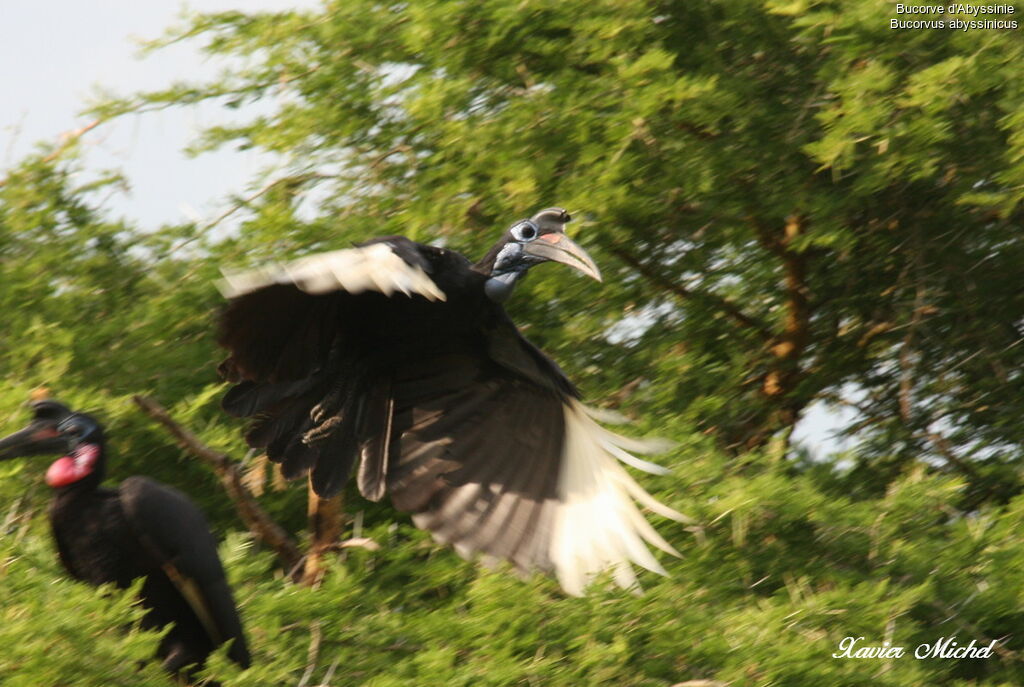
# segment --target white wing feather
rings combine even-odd
[[[420,295],[430,300],[446,301],[446,295],[419,266],[410,265],[395,253],[387,243],[378,243],[373,245],[328,252],[305,257],[286,263],[273,264],[250,270],[235,272],[224,272],[224,278],[217,284],[226,298],[234,298],[273,284],[293,284],[306,293],[322,294],[340,290],[355,294],[367,291],[376,291],[389,296],[397,292]]]
[[[605,429],[591,419],[592,411],[573,399],[565,407],[565,435],[559,483],[559,499],[549,553],[559,582],[568,594],[581,595],[594,576],[610,569],[617,584],[624,588],[637,588],[631,563],[660,574],[667,574],[647,548],[647,543],[673,555],[680,555],[648,523],[634,501],[665,517],[686,522],[686,517],[656,501],[619,465],[618,460],[653,474],[665,474],[666,469],[630,455],[626,450],[649,452],[665,444],[627,439]]]

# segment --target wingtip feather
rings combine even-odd
[[[559,479],[560,504],[550,554],[559,582],[568,595],[581,595],[595,576],[607,570],[620,587],[634,591],[638,589],[632,563],[663,576],[669,574],[649,550],[648,544],[675,556],[680,555],[650,524],[638,508],[637,503],[665,517],[685,521],[685,516],[662,504],[644,490],[621,466],[621,462],[649,472],[663,474],[668,471],[655,464],[635,458],[624,447],[650,449],[650,443],[623,438],[598,426],[588,408],[573,399],[564,407],[565,433],[561,471]]]

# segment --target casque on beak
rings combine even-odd
[[[598,281],[602,281],[599,269],[584,249],[563,233],[558,231],[540,235],[536,240],[524,246],[523,251],[528,255],[544,260],[558,262],[569,266]]]

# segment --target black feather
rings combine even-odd
[[[145,610],[142,627],[165,630],[157,652],[166,670],[187,680],[216,647],[230,640],[229,657],[244,667],[249,665],[250,658],[240,620],[217,553],[217,544],[200,510],[182,493],[144,477],[129,477],[115,490],[100,487],[105,467],[105,439],[101,425],[90,418],[51,401],[35,402],[36,418],[30,428],[37,427],[41,420],[51,420],[54,432],[61,433],[60,421],[77,416],[78,427],[89,426],[88,433],[79,432],[73,454],[90,460],[81,462],[85,473],[51,483],[55,490],[48,512],[59,559],[71,577],[93,585],[113,584],[125,589],[141,578],[140,604]],[[36,446],[39,454],[66,452],[66,445],[44,444]],[[25,430],[3,440],[25,435]],[[51,416],[55,410],[61,410],[60,416]]]
[[[379,261],[379,250],[352,265],[378,265],[384,274],[351,274],[359,292],[336,291],[319,296],[304,295],[296,287],[272,285],[241,296],[228,305],[219,340],[231,353],[222,368],[232,381],[244,380],[224,401],[230,411],[259,417],[248,435],[250,443],[266,445],[271,458],[284,461],[285,475],[298,475],[311,461],[313,489],[324,498],[338,491],[348,478],[358,455],[357,485],[364,496],[375,501],[388,492],[396,508],[413,513],[415,522],[461,550],[511,560],[520,570],[550,569],[568,412],[579,394],[557,365],[520,334],[499,303],[488,298],[485,286],[512,234],[507,234],[477,266],[455,253],[393,236],[361,245],[385,245],[411,269],[403,273],[393,260]],[[554,208],[537,214],[547,234],[557,233],[568,215]],[[401,292],[426,273],[437,287],[409,295]],[[299,435],[309,451],[293,443]]]

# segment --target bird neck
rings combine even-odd
[[[516,283],[526,272],[526,268],[516,271],[511,271],[498,274],[492,276],[487,279],[484,285],[485,294],[494,302],[501,303],[508,299],[511,294]]]
[[[474,270],[488,276],[493,276],[496,263],[500,252],[507,242],[507,237],[504,237],[495,244],[489,250],[473,267]]]
[[[485,294],[494,302],[501,303],[508,299],[519,279],[525,275],[531,266],[530,262],[521,259],[521,247],[509,240],[506,236],[492,247],[484,257],[473,268],[487,276],[484,286]]]

